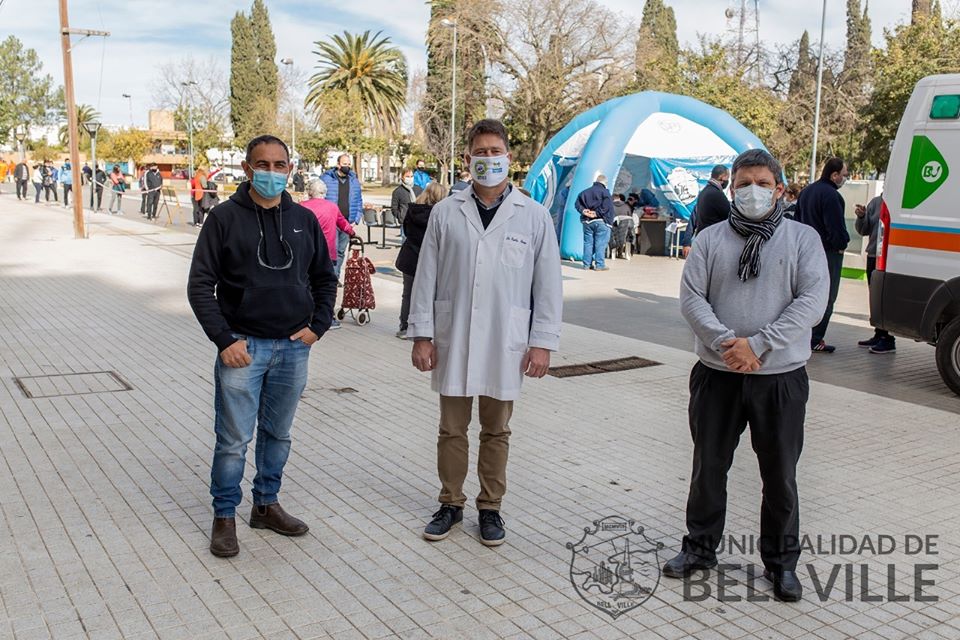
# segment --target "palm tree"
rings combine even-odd
[[[345,93],[349,101],[360,108],[369,127],[384,136],[399,128],[401,115],[406,105],[408,71],[406,61],[401,51],[391,44],[390,38],[367,31],[358,36],[345,31],[342,35],[334,35],[329,42],[317,41],[314,53],[318,57],[317,72],[309,80],[309,92],[305,101],[306,106],[316,111],[322,108],[324,92],[341,91]]]
[[[93,106],[86,104],[81,104],[76,106],[77,112],[77,120],[79,131],[78,144],[82,147],[85,142],[89,137],[82,123],[101,119],[100,113],[95,110]],[[58,135],[59,141],[61,145],[67,145],[69,141],[68,124],[64,123],[60,127]]]

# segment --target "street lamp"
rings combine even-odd
[[[453,29],[452,58],[451,112],[450,134],[451,138],[450,144],[451,146],[450,153],[450,185],[455,184],[455,130],[456,108],[457,51],[458,27],[457,21],[446,18],[439,23],[444,27]]]
[[[91,139],[91,159],[92,163],[91,186],[91,209],[94,209],[95,205],[97,170],[96,145],[97,133],[101,127],[101,123],[96,121],[87,121],[82,123],[83,128],[87,132]]]
[[[127,93],[122,93],[122,97],[127,99],[129,105],[130,125],[132,130],[134,124],[133,118],[132,99],[132,95]]]
[[[21,162],[24,162],[25,156],[24,141],[26,140],[28,133],[27,125],[22,123],[16,126],[14,134],[18,144],[19,153]]]
[[[816,100],[812,149],[810,168],[809,181],[813,183],[816,170],[817,158],[818,134],[821,105],[824,53],[825,24],[827,8],[827,0],[823,0],[823,5],[821,23],[821,29],[819,49],[818,75],[816,89]]]
[[[188,161],[189,173],[188,179],[192,181],[194,172],[194,158],[193,135],[192,104],[191,87],[199,84],[195,81],[189,81],[181,82],[181,86],[186,87],[188,102],[187,106],[188,110],[188,122],[189,144],[189,157]]]
[[[295,100],[291,100],[291,159],[296,158],[295,137],[295,110],[294,108]],[[292,71],[292,66],[295,61],[291,58],[288,57],[281,59],[281,63],[289,67],[290,71]]]

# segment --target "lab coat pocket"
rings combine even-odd
[[[512,268],[523,268],[527,254],[530,248],[530,237],[524,234],[512,233],[508,232],[505,236],[502,244],[501,259],[503,264]]]
[[[434,302],[434,342],[438,345],[445,345],[449,344],[451,337],[453,321],[453,302],[449,300],[438,300]]]
[[[511,307],[510,322],[508,329],[507,344],[508,350],[514,352],[525,352],[528,347],[530,328],[530,320],[531,310],[517,307]]]

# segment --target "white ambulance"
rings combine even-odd
[[[924,77],[915,87],[900,124],[887,170],[876,269],[871,279],[871,324],[895,334],[936,345],[936,364],[944,381],[955,393],[960,394],[960,74]]]

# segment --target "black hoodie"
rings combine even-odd
[[[337,290],[337,280],[324,236],[313,213],[294,202],[288,193],[283,192],[280,206],[264,210],[254,203],[249,194],[250,182],[244,182],[230,199],[214,208],[204,223],[195,248],[188,281],[188,300],[207,337],[222,351],[237,340],[234,334],[271,339],[287,338],[307,326],[319,337],[330,328]],[[277,270],[261,266],[258,256],[268,265],[282,266],[289,258],[280,241],[280,230],[292,250],[293,262],[289,269]],[[262,220],[263,244],[258,216]]]

